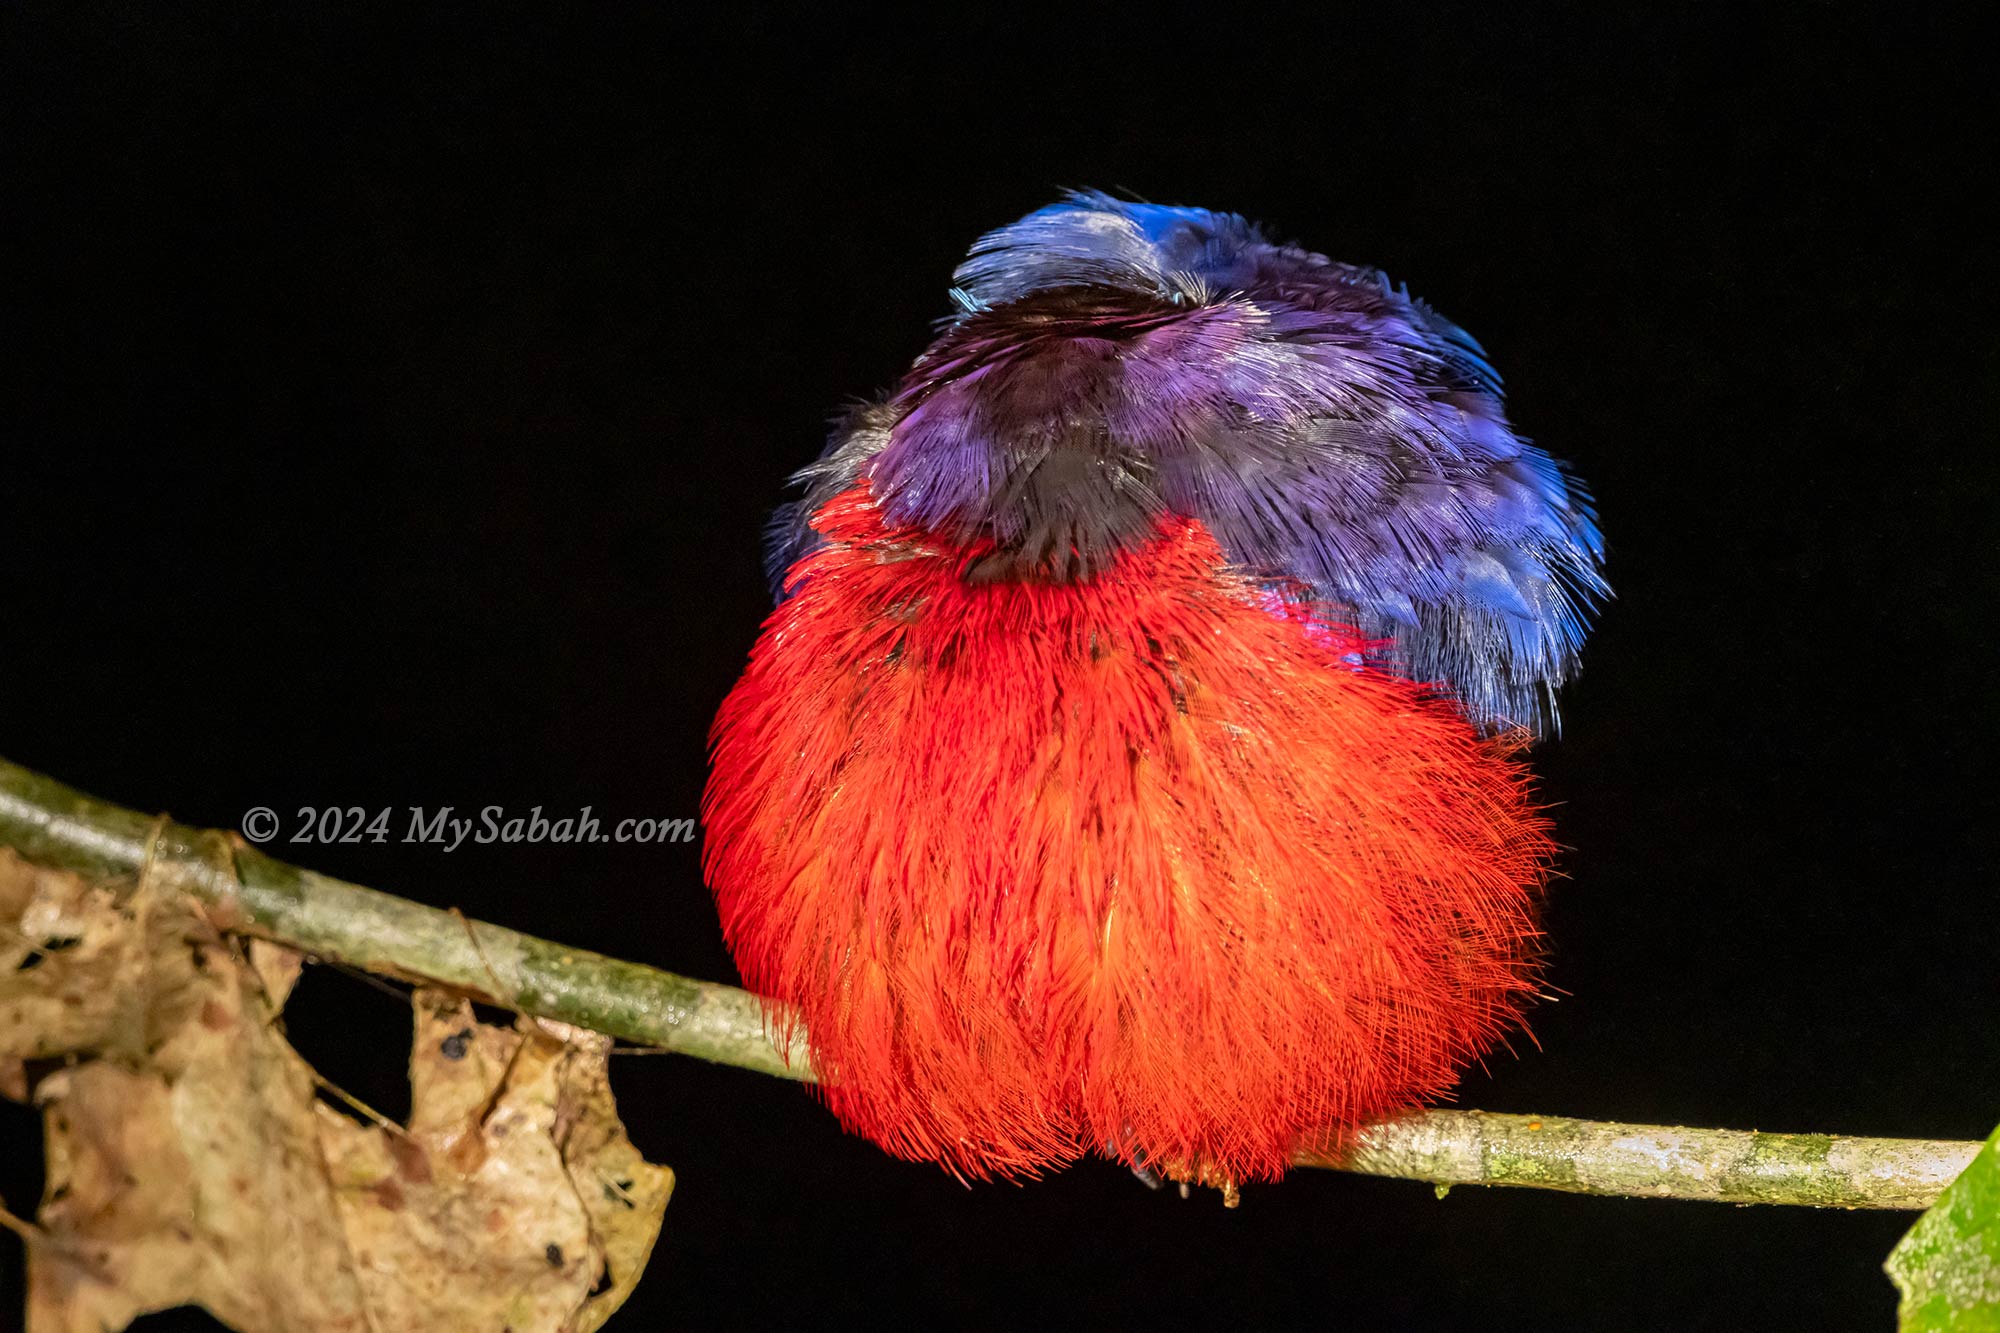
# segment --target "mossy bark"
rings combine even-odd
[[[517,1011],[581,1026],[633,1042],[787,1078],[810,1079],[802,1041],[789,1062],[768,1037],[760,1001],[740,988],[699,981],[526,935],[279,862],[226,833],[199,830],[102,802],[0,759],[0,840],[33,861],[99,878],[127,878],[148,868],[206,904],[222,928],[277,941],[313,956],[414,981],[445,986]]]
[[[1441,1186],[1468,1184],[1524,1186],[1577,1193],[1843,1208],[1921,1209],[1929,1206],[1979,1151],[1977,1142],[1791,1134],[1598,1122],[1557,1117],[1437,1109],[1370,1128],[1340,1157],[1314,1156],[1310,1162],[1360,1173],[1428,1181]]]

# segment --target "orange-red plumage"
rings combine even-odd
[[[1175,518],[1093,578],[1061,584],[964,578],[983,550],[885,524],[862,484],[823,507],[813,522],[828,544],[802,562],[714,726],[715,763],[705,803],[708,875],[745,982],[804,1023],[828,1103],[845,1124],[901,1156],[938,1161],[965,1176],[1028,1175],[1096,1149],[1184,1180],[1275,1178],[1299,1146],[1334,1143],[1355,1124],[1437,1096],[1516,1019],[1535,985],[1535,905],[1553,846],[1505,744],[1481,739],[1455,706],[1362,661],[1358,639],[1235,575],[1201,523]]]

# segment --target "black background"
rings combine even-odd
[[[1509,380],[1514,419],[1596,487],[1618,592],[1566,701],[1567,735],[1535,758],[1571,854],[1549,918],[1562,1002],[1537,1012],[1533,1047],[1465,1080],[1464,1105],[1644,1121],[1972,1138],[2000,1120],[1994,641],[1994,227],[1972,30],[1923,5],[1870,16],[1814,6],[1771,21],[1724,9],[1473,19],[1336,6],[1254,19],[1215,7],[1120,14],[598,11],[590,18],[281,6],[0,7],[3,186],[0,753],[127,805],[230,828],[249,807],[416,805],[692,816],[704,776],[704,732],[765,612],[758,525],[841,402],[890,382],[925,341],[953,263],[976,234],[1082,184],[1246,212],[1337,257],[1382,265],[1480,336]],[[963,1186],[848,1137],[796,1086],[687,1060],[629,1057],[614,1072],[638,1144],[681,1174],[658,1254],[618,1328],[812,1325],[1597,1328],[1888,1328],[1895,1295],[1877,1267],[1909,1218],[1472,1191],[1303,1171],[1225,1213],[1213,1195],[1182,1202],[1100,1162],[1030,1186]],[[708,978],[734,979],[690,846],[435,848],[277,845],[283,857],[530,931]],[[403,1107],[404,1012],[348,976],[314,971],[289,1015],[300,1048],[364,1100]],[[33,1116],[0,1111],[0,1193],[21,1210],[38,1190]],[[19,1251],[8,1242],[0,1323],[18,1317]],[[141,1327],[212,1327],[183,1313]]]

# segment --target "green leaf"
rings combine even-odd
[[[2000,1333],[2000,1130],[1996,1130],[1973,1161],[1893,1250],[1884,1267],[1900,1289],[1899,1327],[1902,1333],[1924,1333],[1947,1330],[1953,1333]]]

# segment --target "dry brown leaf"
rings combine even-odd
[[[260,939],[253,939],[248,942],[248,960],[261,985],[266,1004],[273,1013],[281,1011],[303,971],[304,957],[295,950]]]
[[[30,1250],[29,1328],[35,1333],[120,1330],[141,1313],[196,1302],[240,1330],[592,1330],[628,1297],[658,1236],[673,1173],[643,1161],[626,1138],[607,1087],[608,1038],[555,1025],[524,1022],[516,1032],[479,1024],[464,1001],[430,991],[416,994],[410,1128],[358,1123],[318,1098],[314,1073],[281,1037],[275,1020],[301,965],[296,953],[260,944],[240,952],[183,898],[144,887],[126,898],[0,855],[0,1019],[0,1073],[23,1057],[70,1055],[78,1062],[45,1078],[34,1094],[44,1113],[49,1181]],[[37,965],[14,971],[32,949],[42,949]]]
[[[371,1310],[392,1311],[382,1329],[596,1329],[630,1293],[657,1234],[673,1182],[671,1171],[643,1162],[631,1148],[602,1089],[610,1041],[598,1035],[529,1021],[514,1032],[479,1024],[465,1000],[425,990],[415,997],[416,1027],[411,1056],[412,1112],[406,1136],[389,1134],[321,1108],[330,1169]],[[601,1209],[607,1186],[628,1191],[632,1205]]]
[[[29,1247],[29,1328],[37,1333],[119,1329],[140,1313],[196,1302],[236,1329],[367,1330],[369,1325],[319,1155],[313,1074],[276,1031],[261,979],[195,909],[177,897],[142,886],[104,930],[128,935],[115,952],[126,962],[115,983],[132,998],[98,1057],[50,1075],[36,1091],[47,1140],[46,1192],[38,1220],[53,1242]],[[37,971],[66,968],[68,959],[56,954]]]
[[[144,1003],[132,984],[145,970],[134,920],[109,888],[90,886],[78,876],[34,866],[9,849],[0,848],[0,1063],[42,1058],[84,1050],[128,1047],[135,1041]]]
[[[573,1328],[579,1333],[597,1329],[632,1293],[650,1258],[674,1184],[672,1171],[646,1161],[631,1143],[617,1114],[608,1079],[609,1037],[569,1028],[572,1040],[591,1043],[591,1058],[576,1063],[566,1084],[555,1135],[577,1194],[589,1217],[606,1287],[580,1314]]]

